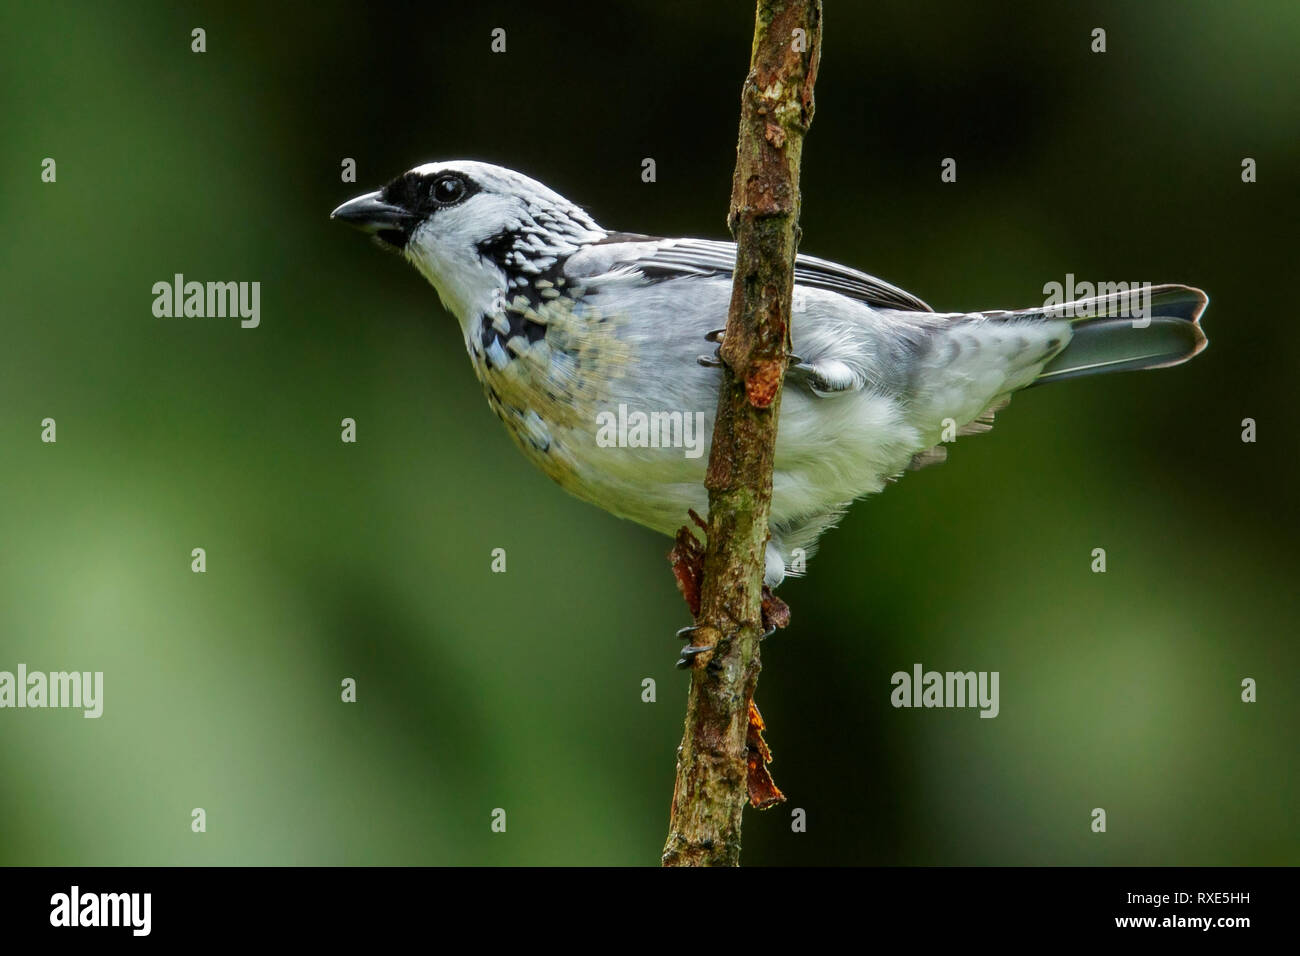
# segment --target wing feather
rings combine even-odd
[[[734,268],[736,246],[731,242],[697,239],[669,239],[622,233],[613,233],[578,254],[587,266],[599,264],[604,270],[630,266],[651,282],[690,276],[730,276]],[[827,260],[801,254],[796,259],[795,279],[797,285],[831,291],[875,307],[924,312],[933,311],[925,302],[901,289],[870,275]],[[608,247],[609,255],[601,255],[602,246]]]

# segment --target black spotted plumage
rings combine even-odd
[[[502,292],[505,303],[504,312],[495,317],[486,315],[480,319],[480,341],[486,353],[495,341],[504,351],[507,341],[520,335],[530,344],[543,340],[547,327],[527,314],[528,310],[536,312],[548,301],[562,295],[572,297],[581,293],[571,286],[567,288],[563,269],[567,256],[553,253],[540,258],[535,247],[537,239],[544,235],[539,229],[503,229],[476,245],[479,256],[496,265],[506,277],[506,287]],[[498,327],[502,317],[509,329],[503,332]],[[527,304],[523,309],[517,304],[521,295]]]

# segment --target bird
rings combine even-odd
[[[413,264],[459,323],[470,360],[490,406],[528,459],[566,491],[613,514],[670,536],[708,506],[704,477],[722,373],[716,345],[725,334],[736,245],[721,240],[662,237],[604,229],[582,208],[527,175],[482,161],[455,160],[424,163],[339,206],[330,214]],[[878,492],[910,470],[942,461],[955,438],[986,432],[1013,392],[1092,374],[1180,365],[1207,347],[1199,321],[1209,299],[1200,289],[1178,284],[1145,285],[1012,311],[940,312],[892,284],[832,261],[799,253],[795,262],[790,328],[792,353],[779,413],[763,584],[773,590],[790,574],[803,573],[821,535],[837,523],[854,500]]]

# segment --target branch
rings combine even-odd
[[[669,831],[663,865],[739,865],[741,817],[748,796],[759,806],[785,799],[766,776],[766,748],[761,739],[762,722],[752,702],[760,666],[758,643],[763,631],[763,583],[776,435],[782,384],[790,350],[789,322],[798,234],[800,164],[803,139],[813,115],[813,90],[820,49],[822,15],[821,0],[758,0],[750,69],[744,85],[737,157],[728,222],[738,248],[725,336],[721,348],[722,380],[706,480],[710,505],[703,556],[686,528],[679,534],[673,562],[689,604],[695,594],[687,565],[702,558],[703,576],[692,644],[711,647],[694,658],[683,741],[680,747]]]

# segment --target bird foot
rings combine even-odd
[[[675,665],[679,669],[686,669],[693,665],[695,658],[701,653],[714,650],[717,645],[698,645],[689,643],[690,639],[704,627],[703,625],[690,625],[679,629],[676,633],[677,638],[689,642],[681,651],[681,656]],[[715,671],[721,666],[711,659],[708,665],[710,669]]]

